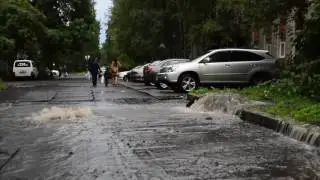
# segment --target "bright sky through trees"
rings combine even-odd
[[[112,0],[95,0],[96,4],[95,6],[97,13],[97,20],[99,20],[101,24],[100,44],[101,44],[105,41],[106,35],[105,36],[106,25],[110,13],[109,10],[111,8],[112,4]]]

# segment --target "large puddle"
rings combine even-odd
[[[89,119],[92,114],[92,110],[90,107],[86,106],[87,107],[75,106],[62,107],[52,106],[54,107],[46,108],[42,109],[41,111],[37,113],[33,113],[32,116],[27,118],[27,120],[32,120],[41,123],[46,123],[47,121],[51,121],[55,120],[60,121],[74,121],[86,119]]]
[[[196,103],[192,108],[186,108],[184,103],[171,101],[167,102],[133,104],[109,103],[105,102],[72,104],[60,106],[37,104],[25,104],[8,109],[6,113],[2,113],[0,132],[6,129],[10,135],[5,137],[0,143],[0,148],[11,152],[20,147],[21,151],[0,173],[0,179],[72,179],[89,180],[99,179],[103,180],[124,179],[140,180],[159,179],[164,180],[187,179],[269,179],[279,178],[292,179],[314,179],[320,176],[319,150],[301,143],[282,136],[266,129],[242,122],[232,113],[234,108],[241,104],[242,100],[234,98],[229,99],[228,105],[223,104],[224,96],[216,102],[218,106],[202,106],[206,101]],[[37,122],[28,124],[29,121]]]

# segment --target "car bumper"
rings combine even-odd
[[[143,76],[138,75],[134,75],[132,79],[134,81],[143,81],[144,80]]]
[[[17,72],[19,73],[15,72],[14,75],[16,77],[31,77],[31,73],[21,73]]]
[[[280,69],[276,69],[273,74],[273,78],[278,79],[280,78],[281,74],[281,70]]]
[[[179,76],[177,73],[159,73],[158,75],[157,73],[156,80],[161,82],[165,82],[169,84],[174,84],[178,82]]]
[[[148,73],[144,75],[144,80],[148,82],[155,83],[157,82],[157,73]]]

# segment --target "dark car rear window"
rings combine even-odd
[[[15,67],[31,67],[31,63],[28,61],[20,61],[15,63]]]

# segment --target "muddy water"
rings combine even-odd
[[[172,101],[160,103],[156,102],[129,104],[99,102],[95,103],[84,103],[53,106],[49,104],[18,104],[5,112],[1,111],[0,131],[3,138],[0,142],[0,149],[11,152],[20,147],[21,151],[0,173],[0,179],[99,179],[103,180],[124,179],[160,179],[164,180],[187,179],[282,179],[319,179],[320,165],[319,150],[312,147],[285,137],[263,128],[244,123],[234,116],[219,112],[204,112],[199,109],[186,109],[184,103]]]

